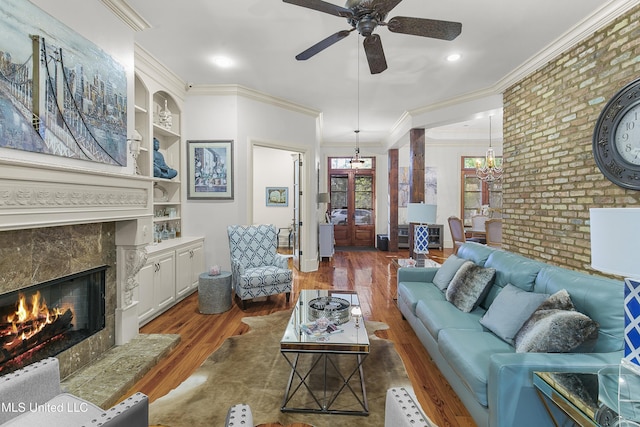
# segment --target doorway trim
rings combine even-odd
[[[315,219],[312,214],[316,212],[308,206],[312,197],[316,197],[312,193],[314,188],[310,183],[309,150],[298,146],[289,145],[278,142],[249,138],[248,168],[249,174],[247,181],[247,217],[250,219],[251,223],[255,223],[253,199],[254,201],[254,167],[255,147],[260,147],[297,153],[301,155],[303,164],[303,171],[300,182],[302,193],[300,197],[300,205],[303,225],[300,229],[300,248],[303,252],[303,256],[300,259],[300,271],[305,272],[317,270],[318,266],[317,257],[317,248],[314,250],[317,245],[317,239],[312,238],[317,231],[317,225]]]

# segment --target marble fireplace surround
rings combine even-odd
[[[148,257],[145,248],[152,240],[152,182],[149,178],[44,165],[35,165],[24,162],[0,160],[0,294],[102,265],[109,265],[106,275],[106,325],[105,329],[58,355],[61,365],[61,376],[65,377],[80,367],[92,362],[112,346],[126,343],[138,335],[137,302],[133,300],[133,289],[137,286],[136,275]]]

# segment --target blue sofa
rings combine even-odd
[[[554,266],[505,251],[474,243],[467,243],[459,248],[457,256],[472,261],[479,266],[495,268],[496,272],[494,282],[478,307],[466,314],[447,301],[443,292],[432,283],[438,268],[402,268],[398,270],[398,307],[430,355],[479,426],[501,427],[550,425],[551,420],[532,383],[533,371],[594,372],[605,365],[618,364],[622,358],[624,328],[623,311],[623,282],[586,274]],[[563,289],[567,290],[577,311],[584,313],[599,324],[598,336],[591,353],[517,353],[514,347],[496,336],[479,322],[496,297],[508,283],[523,290],[537,293],[552,294]],[[562,420],[563,414],[558,410],[554,415]]]

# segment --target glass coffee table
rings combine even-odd
[[[291,372],[284,395],[281,412],[297,412],[354,415],[368,415],[369,411],[362,365],[369,353],[369,340],[364,321],[361,316],[352,316],[361,308],[356,292],[327,290],[302,290],[294,308],[280,343],[280,351],[291,367]]]
[[[392,258],[391,260],[393,265],[399,268],[414,267],[418,268],[431,267],[440,267],[441,264],[431,259],[427,258],[421,258],[414,260],[415,259],[399,258]]]

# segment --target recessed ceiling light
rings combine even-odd
[[[457,60],[461,59],[461,55],[457,53],[455,53],[447,56],[447,61],[452,62],[459,61]]]
[[[216,56],[212,58],[212,62],[217,66],[223,68],[228,68],[232,66],[233,65],[233,61],[228,57],[222,56]]]

